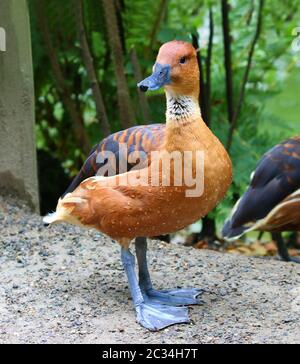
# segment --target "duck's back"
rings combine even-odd
[[[132,127],[115,133],[105,138],[92,149],[88,157],[77,175],[62,196],[63,197],[68,193],[73,192],[78,187],[81,182],[90,177],[97,175],[106,175],[99,173],[104,165],[109,168],[110,166],[111,175],[120,173],[119,168],[120,159],[124,159],[126,162],[127,171],[131,170],[135,166],[136,168],[136,163],[128,163],[128,155],[134,152],[138,152],[145,157],[152,151],[159,150],[163,143],[165,132],[165,124],[152,124],[148,125],[141,125]],[[116,163],[114,166],[114,162],[107,157],[110,153]]]

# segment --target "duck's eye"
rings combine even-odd
[[[186,57],[181,57],[179,62],[180,64],[184,64],[186,61]]]

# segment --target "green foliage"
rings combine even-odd
[[[141,51],[150,46],[150,38],[152,30],[156,15],[159,9],[158,8],[160,1],[135,1],[125,0],[125,10],[123,18],[124,19],[124,23],[126,39],[126,44],[127,48],[135,47]]]

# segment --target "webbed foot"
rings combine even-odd
[[[145,302],[135,307],[137,315],[137,320],[139,324],[148,329],[152,331],[157,331],[167,327],[171,325],[183,323],[189,323],[190,321],[188,314],[188,308],[182,307],[172,307],[152,302],[151,303]]]

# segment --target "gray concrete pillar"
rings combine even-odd
[[[34,130],[34,91],[29,16],[26,0],[0,0],[0,7],[0,190],[0,194],[13,193],[26,200],[32,208],[39,211],[36,152]]]

